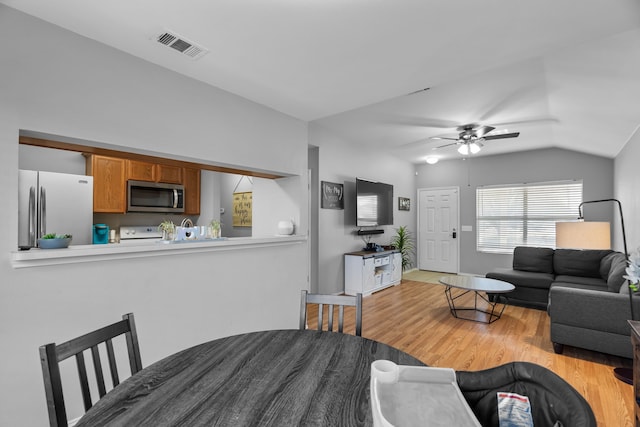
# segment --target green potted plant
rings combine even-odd
[[[172,221],[168,220],[163,220],[159,225],[157,229],[163,233],[162,239],[168,241],[169,241],[173,240],[175,231],[176,231],[176,227],[174,223]]]
[[[412,257],[414,253],[414,245],[413,238],[410,231],[408,230],[406,226],[401,226],[396,229],[396,233],[391,242],[392,247],[393,246],[400,252],[402,261],[402,270],[404,271],[413,266]]]
[[[210,225],[212,232],[212,237],[215,238],[220,238],[221,236],[221,224],[219,220],[214,219],[210,221]]]
[[[50,249],[67,248],[72,240],[72,236],[69,234],[60,235],[53,233],[49,233],[44,235],[38,239],[38,247],[42,249]]]

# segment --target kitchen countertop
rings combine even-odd
[[[294,244],[299,244],[306,241],[307,237],[303,235],[292,235],[290,236],[274,236],[229,238],[225,240],[197,241],[177,244],[168,244],[157,241],[123,245],[118,244],[78,245],[72,245],[67,248],[59,249],[44,249],[34,248],[27,251],[12,251],[12,267],[21,268],[73,263],[102,261],[116,259],[170,255],[176,255],[194,253],[239,250],[249,247],[263,247]]]

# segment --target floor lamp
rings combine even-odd
[[[579,222],[562,222],[556,223],[556,248],[562,248],[589,249],[610,249],[610,227],[608,222],[592,222],[583,221]],[[608,202],[614,202],[617,204],[620,217],[624,251],[625,256],[628,260],[629,255],[627,247],[625,227],[622,209],[620,201],[616,199],[603,199],[583,202],[579,204],[579,220],[584,220],[582,208],[585,204]],[[629,384],[633,384],[633,370],[626,368],[615,368],[614,371],[616,378]],[[629,300],[631,316],[631,320],[635,320],[633,301],[633,293],[629,289]]]

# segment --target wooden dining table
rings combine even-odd
[[[419,360],[391,346],[365,338],[341,333],[306,330],[274,330],[249,333],[218,339],[192,347],[169,356],[151,365],[124,381],[108,393],[86,412],[75,426],[200,426],[369,426],[373,424],[370,402],[370,367],[373,360],[384,359],[403,365],[425,366]]]

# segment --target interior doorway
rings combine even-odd
[[[460,235],[459,224],[459,187],[447,187],[443,188],[427,188],[418,190],[418,236],[417,241],[418,257],[418,269],[451,273],[457,273],[459,269],[459,239]]]

